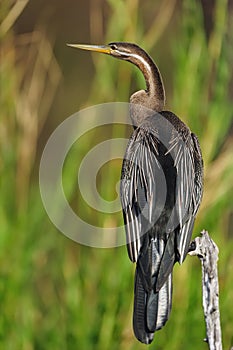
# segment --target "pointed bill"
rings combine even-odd
[[[75,48],[86,50],[90,51],[103,53],[108,54],[112,53],[111,52],[111,50],[110,46],[106,45],[94,45],[78,44],[68,44],[66,45]]]

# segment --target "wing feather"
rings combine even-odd
[[[158,173],[164,170],[165,162],[163,166],[160,163],[160,143],[157,130],[151,128],[142,127],[136,129],[129,141],[123,163],[121,183],[121,198],[126,231],[127,243],[129,257],[133,262],[137,261],[143,242],[143,234],[147,232],[155,222],[156,211],[160,205],[158,193]],[[176,238],[177,260],[182,263],[188,251],[196,213],[200,205],[202,194],[202,158],[199,144],[195,135],[190,133],[189,129],[186,127],[180,132],[174,132],[173,137],[170,137],[169,145],[163,155],[163,157],[172,157],[173,161],[173,166],[176,170],[175,201],[174,207],[169,209],[171,212],[166,222],[164,222],[165,227],[161,227],[161,232],[169,235],[171,232],[175,232]],[[168,170],[166,175],[169,176]]]
[[[200,205],[202,194],[202,169],[200,148],[197,139],[194,134],[189,133],[188,135],[186,134],[184,139],[183,134],[176,134],[175,138],[171,140],[171,146],[168,152],[170,152],[175,161],[175,165],[177,170],[176,193],[176,202],[170,219],[167,226],[167,231],[174,231],[174,229],[179,228],[176,232],[176,237],[178,256],[179,263],[182,263],[186,256],[188,251],[194,224],[195,216]],[[201,173],[198,175],[199,168]]]
[[[134,262],[136,262],[140,251],[143,239],[144,232],[145,234],[153,221],[155,201],[154,198],[156,191],[156,181],[155,177],[156,175],[155,166],[159,167],[156,157],[158,153],[157,146],[158,141],[154,133],[149,132],[145,129],[140,128],[135,131],[129,141],[122,167],[121,192],[121,199],[126,232],[128,252],[130,259]]]

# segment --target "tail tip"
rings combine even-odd
[[[154,333],[148,333],[140,334],[140,335],[135,332],[133,333],[135,333],[135,337],[142,343],[147,345],[151,344],[154,338]]]

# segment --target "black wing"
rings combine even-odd
[[[129,141],[122,167],[121,192],[121,198],[124,220],[126,229],[127,243],[129,257],[133,262],[137,261],[139,253],[141,249],[143,239],[143,235],[151,228],[151,224],[153,225],[156,213],[156,198],[158,178],[158,174],[162,170],[157,158],[158,156],[158,141],[156,133],[151,133],[146,129],[138,128],[133,134]]]
[[[186,129],[185,135],[176,133],[174,138],[171,139],[168,151],[174,159],[174,165],[177,169],[176,192],[176,202],[167,226],[167,231],[172,231],[176,228],[176,233],[177,255],[179,263],[183,262],[188,252],[192,233],[196,214],[200,205],[202,197],[202,167],[203,169],[202,158],[200,148],[197,138]]]
[[[161,148],[161,143],[159,139],[161,134],[161,130],[156,131],[151,127],[141,127],[135,130],[129,141],[124,160],[122,169],[121,192],[121,197],[127,240],[128,254],[130,259],[134,262],[136,262],[143,243],[143,235],[155,225],[164,202],[163,194],[160,188],[164,186],[162,173],[167,177],[173,176],[171,170],[167,171],[166,156],[173,160],[173,166],[176,170],[175,203],[169,214],[169,219],[163,223],[165,227],[161,228],[166,234],[176,231],[177,255],[181,264],[188,252],[195,216],[200,204],[202,196],[202,160],[200,148],[197,138],[186,128],[180,132],[175,131],[171,126],[171,135],[169,143]],[[167,149],[165,153],[161,154],[161,150]],[[163,268],[160,273],[164,273]],[[161,167],[161,158],[163,164]],[[167,182],[172,179],[166,179]]]

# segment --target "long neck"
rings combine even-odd
[[[134,64],[140,69],[144,76],[146,84],[146,93],[147,97],[143,104],[146,102],[146,107],[150,108],[159,112],[159,111],[163,110],[165,102],[165,93],[161,76],[157,66],[150,57],[145,51],[139,48],[139,52],[131,53],[129,61]],[[140,91],[132,96],[132,100],[137,103],[135,100],[134,95],[138,97],[140,96]],[[140,100],[138,102],[140,105]]]
[[[146,68],[143,64],[140,68],[144,76],[146,82],[147,92],[149,97],[158,101],[158,104],[164,106],[165,100],[165,93],[162,80],[161,75],[158,68],[154,62],[150,59],[150,63],[146,64]],[[150,67],[150,70],[146,69]]]

